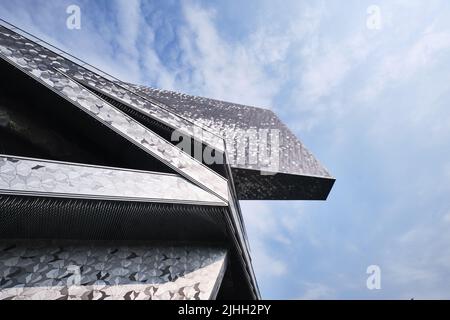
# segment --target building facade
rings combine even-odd
[[[2,83],[0,95],[0,299],[259,299],[260,295],[255,277],[239,200],[326,200],[335,180],[272,111],[146,87],[123,82],[3,21],[0,25],[0,62]]]

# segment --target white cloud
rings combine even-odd
[[[410,47],[399,47],[395,53],[384,55],[377,63],[376,71],[365,89],[362,90],[360,97],[364,100],[374,99],[378,95],[388,86],[402,81],[406,81],[414,77],[418,72],[427,70],[435,64],[439,58],[444,58],[448,56],[448,51],[450,48],[450,32],[433,31],[433,27],[428,27],[416,41]]]
[[[448,281],[450,274],[450,249],[448,245],[450,242],[450,224],[440,222],[448,220],[448,214],[441,215],[434,213],[431,219],[426,215],[422,218],[416,218],[416,223],[391,242],[390,246],[390,250],[383,255],[383,272],[384,282],[399,292],[397,293],[407,298],[449,298],[448,288],[441,286],[442,281]]]
[[[137,43],[141,30],[141,20],[143,16],[141,9],[141,0],[115,0],[115,6],[116,6],[118,30],[119,30],[117,37],[118,42],[119,42],[124,53],[128,55],[124,61],[135,60],[138,58],[139,52],[137,47]]]
[[[323,56],[317,59],[318,61],[310,64],[302,78],[303,87],[302,90],[304,95],[313,102],[321,98],[330,94],[332,90],[336,88],[342,81],[349,71],[351,66],[350,61],[342,54],[341,54],[336,50],[331,50]]]
[[[220,35],[214,23],[216,12],[204,8],[193,2],[184,2],[183,9],[186,25],[180,29],[180,43],[184,62],[190,66],[192,74],[188,82],[177,84],[182,87],[189,88],[190,92],[214,98],[245,104],[269,107],[272,105],[274,95],[279,91],[280,82],[265,70],[266,66],[272,62],[282,60],[288,45],[285,38],[272,37],[264,38],[261,34],[268,34],[262,30],[257,31],[251,38],[249,43],[243,44],[238,42],[234,43],[225,41]]]
[[[246,201],[241,204],[248,233],[251,234],[250,243],[251,250],[254,262],[255,269],[258,275],[265,278],[269,278],[273,276],[280,276],[285,275],[288,270],[286,263],[279,258],[274,256],[270,253],[270,249],[267,244],[271,241],[278,242],[279,245],[289,245],[290,241],[277,221],[276,215],[271,210],[270,206],[261,201],[253,202]]]
[[[450,212],[448,213],[444,216],[443,221],[447,223],[450,223]]]
[[[305,287],[304,293],[297,299],[304,300],[318,300],[331,299],[335,298],[335,290],[332,288],[326,285],[318,283],[306,283],[301,287]]]
[[[258,278],[267,283],[281,279],[285,281],[290,277],[290,273],[298,267],[292,260],[292,255],[300,255],[303,247],[310,245],[319,248],[321,245],[320,235],[317,234],[310,222],[311,217],[303,212],[301,204],[290,202],[241,201],[241,206],[246,226],[250,239],[250,245],[256,274]]]

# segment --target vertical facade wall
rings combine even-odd
[[[221,248],[186,246],[155,246],[150,244],[98,243],[75,242],[23,241],[3,241],[0,245],[0,299],[41,299],[64,300],[68,299],[89,300],[175,300],[215,299],[226,268],[227,252]]]

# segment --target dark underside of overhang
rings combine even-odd
[[[312,176],[296,174],[280,173],[268,173],[250,169],[244,169],[236,167],[232,167],[232,171],[238,196],[240,200],[326,200],[335,182],[335,178],[316,176]]]

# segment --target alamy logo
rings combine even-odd
[[[229,165],[243,165],[251,167],[253,166],[260,171],[260,175],[274,175],[279,171],[280,163],[280,133],[278,129],[255,129],[241,130],[237,129],[232,132],[224,133],[223,138],[226,144]],[[212,148],[208,146],[204,149],[200,146],[193,144],[192,138],[186,135],[181,130],[175,130],[172,134],[171,140],[177,147],[198,160],[208,165],[225,163],[223,157]],[[193,138],[197,141],[203,141],[205,134],[202,128],[195,127],[187,132],[193,132]]]
[[[71,5],[67,7],[66,12],[69,16],[68,16],[66,21],[66,25],[69,30],[80,30],[81,28],[81,10],[79,6],[75,5]]]
[[[367,267],[366,273],[370,276],[367,278],[366,285],[369,290],[380,290],[381,288],[381,268],[377,265],[371,265]]]

